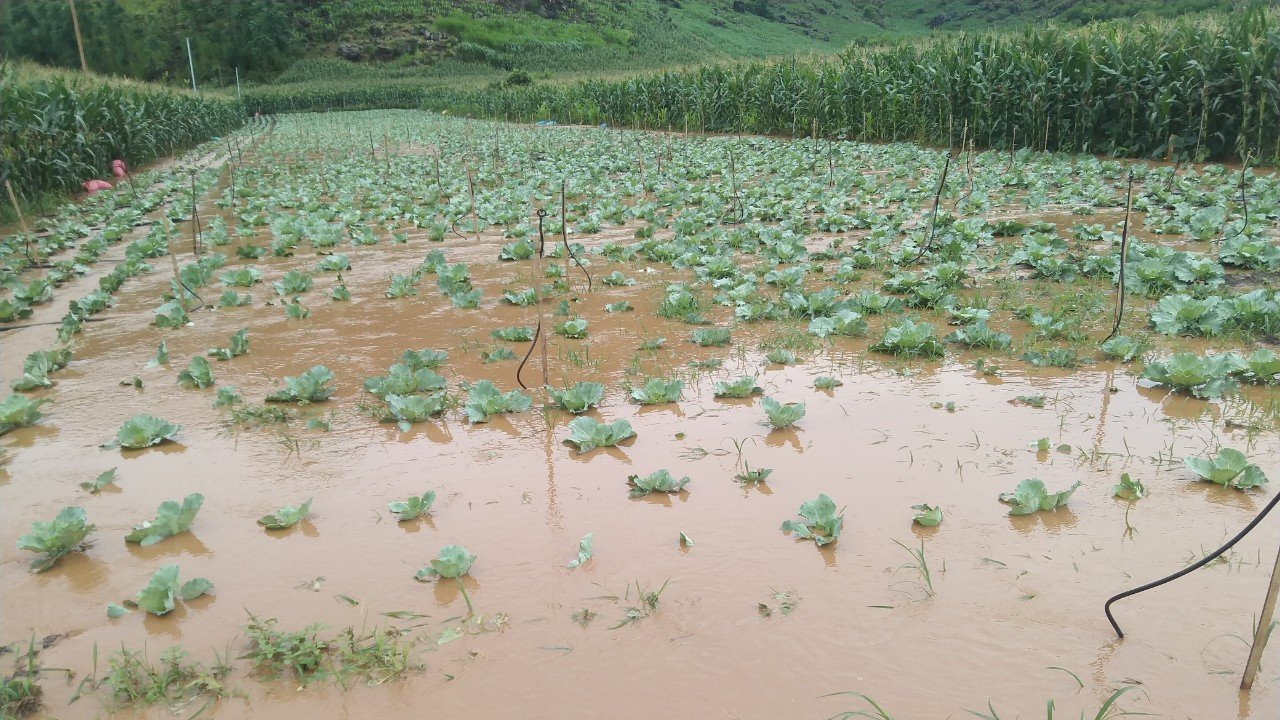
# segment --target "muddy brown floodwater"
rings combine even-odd
[[[610,389],[594,418],[630,420],[639,436],[625,447],[580,455],[567,444],[567,414],[535,410],[469,426],[456,411],[404,433],[359,413],[363,379],[383,373],[407,349],[447,349],[449,383],[490,378],[503,390],[514,388],[516,361],[480,363],[492,328],[534,322],[534,310],[498,304],[503,288],[528,287],[532,262],[498,263],[499,236],[431,243],[415,233],[408,244],[349,248],[351,302],[329,302],[334,275],[318,273],[307,320],[286,320],[279,305],[263,308],[270,281],[252,288],[257,306],[195,312],[191,327],[164,332],[147,324],[168,279],[167,264],[125,285],[112,308],[82,336],[39,425],[4,437],[12,459],[0,472],[3,640],[69,633],[40,656],[43,665],[90,673],[93,650],[185,648],[197,660],[243,654],[246,613],[277,618],[286,630],[321,621],[332,629],[388,622],[380,613],[407,610],[427,616],[402,624],[433,638],[466,611],[453,586],[416,583],[412,575],[446,544],[461,543],[478,556],[468,590],[479,614],[507,617],[500,629],[419,647],[425,670],[379,687],[295,684],[256,677],[241,660],[229,681],[240,694],[211,708],[218,718],[520,717],[529,718],[822,718],[867,705],[843,690],[871,695],[897,718],[955,718],[991,706],[1003,717],[1041,717],[1050,698],[1062,716],[1092,715],[1114,688],[1135,685],[1120,705],[1163,718],[1275,718],[1280,712],[1280,649],[1270,648],[1251,696],[1236,689],[1280,535],[1276,522],[1265,523],[1222,562],[1116,606],[1126,639],[1116,640],[1101,611],[1107,596],[1178,569],[1226,539],[1258,512],[1272,491],[1245,493],[1196,482],[1179,460],[1227,445],[1243,449],[1276,478],[1277,437],[1224,427],[1232,408],[1143,387],[1126,368],[1103,364],[1079,371],[975,373],[972,354],[954,354],[944,364],[908,363],[866,355],[867,339],[838,338],[788,368],[768,363],[756,348],[776,326],[735,326],[732,348],[702,348],[689,343],[691,327],[653,315],[672,270],[645,271],[643,262],[617,265],[638,284],[587,293],[575,267],[576,310],[590,322],[588,340],[550,339],[550,382],[601,381]],[[336,374],[337,396],[301,412],[331,420],[332,430],[231,428],[212,406],[213,393],[176,386],[175,372],[241,327],[249,327],[250,353],[212,366],[216,378],[257,404],[284,377],[323,363]],[[28,574],[16,537],[68,504],[83,505],[97,529],[93,546],[40,575]],[[383,298],[387,275],[410,270],[435,248],[468,265],[484,295],[481,310],[458,311],[425,280],[417,298]],[[213,593],[158,619],[139,612],[108,621],[105,604],[132,597],[157,567],[170,563],[214,583]],[[207,499],[190,532],[146,548],[124,544],[121,536],[165,501],[196,491]],[[845,508],[845,534],[828,549],[793,540],[778,527],[820,492]],[[712,383],[749,374],[774,398],[808,404],[797,430],[769,432],[759,402],[714,400]],[[99,449],[124,419],[141,411],[183,424],[178,443],[137,452]],[[1067,509],[1014,519],[995,498],[1030,476],[1058,489],[1082,480]],[[681,373],[689,380],[679,404],[644,408],[628,403],[623,384],[640,376]],[[66,705],[76,683],[46,673],[44,713],[69,720],[106,715],[103,701],[90,696]],[[662,469],[693,479],[684,493],[628,499],[626,477]],[[439,496],[430,519],[397,524],[385,504],[432,488]],[[314,496],[311,517],[287,532],[264,532],[255,518]],[[655,589],[668,582],[656,614],[615,629],[641,588]],[[1110,493],[1122,471],[1144,481],[1151,495],[1129,508]],[[912,527],[912,504],[941,504],[946,518],[936,530]],[[741,462],[774,469],[767,485],[748,490],[733,480]],[[274,275],[316,262],[301,254],[251,262]],[[5,341],[0,358],[6,385],[30,348]],[[584,533],[595,533],[594,558],[578,569],[564,567]],[[77,485],[118,466],[117,487],[89,497]],[[923,542],[932,577],[931,596],[905,548]],[[762,617],[757,604],[777,606],[776,591],[799,598],[793,612]],[[161,338],[168,339],[170,366],[145,369]],[[811,387],[815,375],[839,376],[844,385],[827,392]],[[1072,449],[1038,453],[1027,446],[1042,436]],[[688,362],[723,358],[721,369],[693,371]],[[606,314],[604,304],[626,299],[634,313]],[[637,353],[642,339],[662,336],[665,348]],[[599,615],[585,628],[570,617],[583,607]],[[1048,397],[1042,409],[1015,402],[1028,394]],[[121,716],[172,717],[160,706]],[[1245,394],[1265,406],[1275,393],[1256,389]],[[535,356],[523,377],[532,385],[541,372]],[[614,265],[596,259],[597,278]],[[137,375],[144,389],[120,386]]]

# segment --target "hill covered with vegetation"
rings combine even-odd
[[[186,41],[189,37],[200,83],[231,86],[236,69],[248,80],[285,83],[365,77],[492,78],[515,72],[542,75],[617,73],[735,58],[760,58],[814,52],[836,52],[848,46],[942,31],[1007,27],[1050,20],[1071,24],[1118,17],[1168,16],[1237,6],[1237,0],[633,0],[337,0],[76,0],[87,63],[93,71],[154,81],[185,82],[188,76]],[[10,0],[0,5],[0,56],[65,67],[79,67],[68,3],[45,0]]]

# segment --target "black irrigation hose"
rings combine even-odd
[[[912,263],[918,262],[931,247],[935,238],[936,230],[936,224],[940,201],[947,177],[951,160],[951,154],[949,150],[945,159],[944,166],[939,184],[934,196],[930,225],[930,233],[927,241],[913,260]]]
[[[1218,243],[1218,255],[1220,261],[1222,245],[1228,240],[1232,240],[1243,235],[1246,231],[1249,218],[1249,211],[1245,186],[1246,174],[1249,167],[1249,156],[1246,154],[1241,171],[1239,185],[1240,199],[1243,210],[1243,221],[1239,229],[1234,235],[1229,238],[1225,238]]]
[[[1131,205],[1134,176],[1130,171],[1128,179],[1128,188],[1126,198],[1126,211],[1120,247],[1119,271],[1117,281],[1117,303],[1114,323],[1110,332],[1102,342],[1107,342],[1116,335],[1122,322],[1125,305],[1125,275],[1127,262],[1128,244],[1128,235],[1131,212]]]
[[[199,304],[195,307],[187,311],[189,313],[194,312],[206,306],[206,303],[202,297],[195,293],[192,289],[187,286],[183,280],[179,276],[178,282],[182,287],[185,292],[198,300]]]
[[[0,332],[37,327],[55,325],[61,325],[63,321],[59,320],[18,325],[0,326]],[[120,317],[124,317],[126,315],[118,315],[107,318],[81,318],[79,322],[103,322]],[[147,313],[131,313],[134,315],[143,315]]]
[[[561,225],[563,246],[566,253],[567,257],[572,258],[581,271],[582,270],[588,281],[588,292],[593,292],[593,280],[591,275],[582,262],[571,249],[567,241],[567,223],[566,200],[566,181],[562,180],[561,205]],[[565,278],[567,284],[569,278]]]
[[[528,386],[524,384],[521,377],[522,371],[538,344],[542,329],[542,317],[540,312],[534,335],[528,350],[517,369],[517,381],[522,389],[529,390]],[[543,227],[543,221],[547,214],[546,209],[538,208],[537,213],[538,221],[539,243],[537,251],[539,257],[543,257],[545,249],[545,239]],[[535,278],[535,283],[541,282],[541,278]]]
[[[569,247],[566,238],[564,244],[566,252],[570,258],[572,258],[577,265],[582,270],[588,281],[588,292],[593,292],[593,278],[580,259]]]
[[[1108,620],[1119,637],[1123,638],[1124,634],[1111,612],[1111,605],[1119,600],[1165,584],[1181,577],[1203,566],[1216,559],[1228,550],[1255,528],[1274,507],[1280,503],[1280,494],[1277,494],[1257,516],[1236,535],[1225,544],[1210,554],[1195,563],[1161,579],[1154,581],[1116,595],[1107,600],[1104,606],[1104,611]]]

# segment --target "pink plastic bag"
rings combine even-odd
[[[112,171],[114,176],[119,179],[124,179],[127,175],[127,168],[123,160],[119,159],[115,159],[112,163]]]
[[[105,181],[95,179],[84,182],[82,185],[89,194],[93,194],[99,191],[110,189],[112,185]]]

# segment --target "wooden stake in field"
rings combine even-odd
[[[1120,245],[1119,268],[1117,283],[1117,297],[1114,323],[1109,335],[1101,342],[1105,343],[1117,334],[1121,324],[1125,307],[1125,276],[1129,238],[1129,228],[1131,216],[1131,206],[1133,187],[1135,179],[1131,171],[1128,177],[1128,187],[1126,197],[1125,216]]]
[[[1277,599],[1280,594],[1280,553],[1278,553],[1261,613],[1257,621],[1250,653],[1240,687],[1243,691],[1250,691],[1258,672],[1260,664],[1271,630]]]
[[[475,200],[475,188],[473,176],[470,167],[465,167],[468,183],[470,202],[470,213],[472,220],[475,236],[475,240],[478,246],[480,240],[480,226],[479,226]]]
[[[572,253],[570,252],[567,240],[567,227],[566,196],[567,180],[562,179],[561,196],[561,214],[562,240],[565,251],[564,268],[564,275],[566,287],[570,287],[570,257]]]
[[[933,243],[936,231],[936,223],[941,197],[945,187],[946,180],[948,175],[951,158],[950,152],[947,152],[945,159],[944,164],[939,183],[936,190],[933,202],[930,223],[930,229],[928,239],[912,262],[918,262],[931,247]]]
[[[78,16],[75,3],[75,0],[68,0],[70,11],[82,72],[88,73],[88,69],[84,49],[83,43],[78,21]]]
[[[638,142],[637,147],[637,155],[641,186],[641,199],[645,196],[646,181],[643,151]]]
[[[201,253],[201,230],[198,212],[196,188],[196,178],[197,172],[193,169],[191,172],[191,192],[192,214],[192,228],[193,256],[198,258]]]
[[[170,257],[175,286],[175,293],[178,297],[179,303],[185,313],[188,313],[188,309],[186,297],[186,289],[181,279],[176,258],[176,252],[172,243],[167,207],[162,213],[162,226],[164,231],[166,243],[166,248]]]
[[[7,193],[9,199],[18,219],[20,227],[24,237],[24,251],[29,263],[33,266],[38,264],[32,255],[30,247],[32,239],[29,230],[15,194],[9,180],[5,179],[5,186]]]
[[[543,222],[547,214],[545,209],[540,208],[537,212],[539,220],[539,246],[535,254],[535,263],[533,285],[535,292],[535,304],[538,309],[538,326],[541,343],[542,381],[544,389],[549,384],[546,334],[548,330],[546,323],[545,308],[542,301],[542,282],[543,272],[542,261],[545,248],[545,238],[543,230]]]

